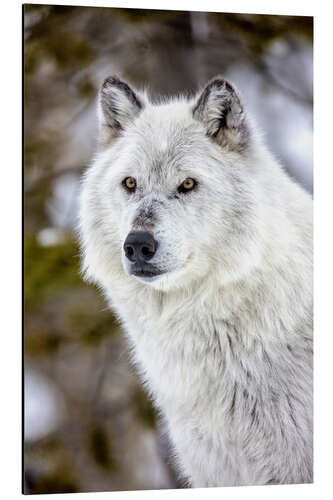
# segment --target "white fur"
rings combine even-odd
[[[194,118],[192,111],[195,101],[179,98],[153,105],[145,97],[143,110],[130,121],[126,113],[126,125],[95,158],[83,179],[80,224],[84,271],[87,278],[101,286],[112,308],[120,319],[133,350],[133,356],[143,381],[165,419],[181,472],[192,486],[212,486],[312,482],[312,359],[311,328],[312,300],[312,199],[286,175],[257,136],[253,125],[247,120],[249,135],[247,147],[240,152],[209,137],[204,122]],[[160,245],[152,261],[165,273],[148,283],[131,275],[130,268],[122,249],[127,234],[134,229],[145,229],[147,223]],[[198,190],[176,198],[176,188],[187,176],[198,180]],[[127,176],[136,177],[138,188],[135,194],[127,194],[120,182]],[[153,220],[143,217],[137,222],[137,215],[153,212]]]

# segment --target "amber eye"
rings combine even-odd
[[[124,179],[122,183],[123,185],[128,191],[133,192],[135,191],[136,187],[136,182],[135,178],[131,177],[128,177]]]
[[[197,183],[193,178],[186,178],[178,188],[178,192],[183,193],[189,192],[189,191],[193,190]]]

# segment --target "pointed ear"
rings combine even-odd
[[[242,103],[238,94],[231,84],[221,77],[217,77],[208,83],[202,92],[197,98],[193,110],[193,116],[203,124],[206,129],[206,134],[223,147],[231,151],[236,151],[241,152],[245,150],[249,141],[249,130]]]
[[[144,98],[138,95],[128,84],[121,80],[116,76],[110,76],[104,80],[99,95],[99,118],[101,135],[100,139],[102,143],[107,142],[118,135],[139,113],[144,108]]]

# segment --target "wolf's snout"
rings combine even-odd
[[[124,251],[127,258],[133,263],[139,264],[148,262],[154,255],[156,251],[157,247],[157,242],[151,234],[147,232],[139,231],[130,233],[127,237],[124,244]]]

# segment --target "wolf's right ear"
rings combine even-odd
[[[126,83],[115,76],[110,76],[104,80],[99,95],[99,111],[100,133],[100,141],[103,145],[108,142],[118,135],[139,113],[144,108],[144,99]]]

